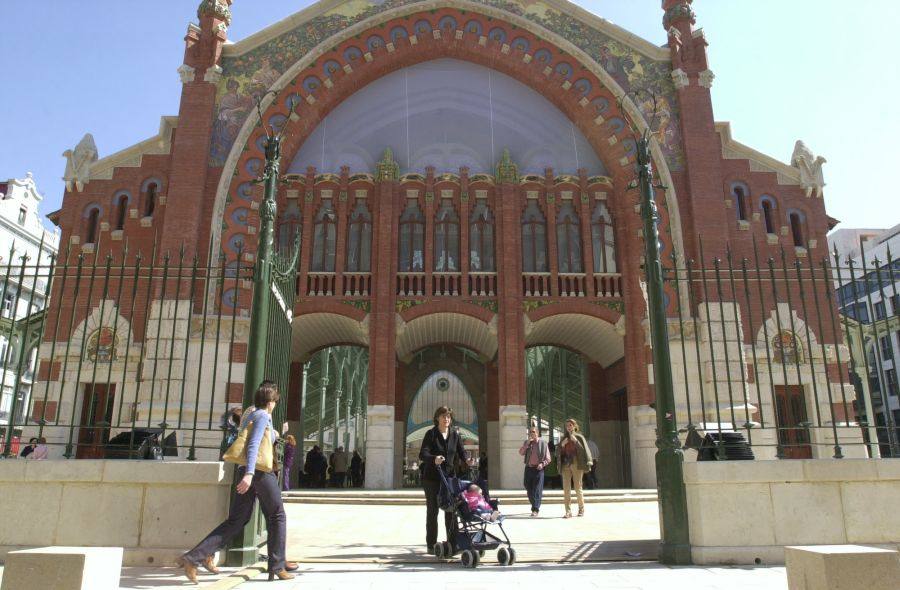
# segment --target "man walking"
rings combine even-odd
[[[340,488],[344,487],[346,475],[349,465],[349,458],[347,454],[344,450],[343,446],[339,446],[336,451],[332,455],[333,483],[334,486]]]
[[[523,456],[525,465],[524,478],[524,483],[532,509],[531,516],[537,518],[540,508],[544,482],[544,468],[552,461],[547,443],[540,438],[536,426],[530,426],[529,431],[529,437],[519,450],[519,454]]]

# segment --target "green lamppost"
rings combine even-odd
[[[283,131],[264,127],[266,131],[265,158],[264,172],[260,180],[264,183],[264,198],[259,208],[260,226],[256,265],[254,271],[254,296],[251,308],[251,319],[248,339],[243,404],[245,408],[253,405],[253,396],[258,385],[266,378],[266,360],[270,310],[268,294],[272,286],[273,266],[275,262],[274,237],[274,224],[277,212],[276,195],[278,184]],[[228,550],[226,561],[228,566],[247,566],[258,562],[259,526],[259,513],[258,508],[241,535]],[[270,91],[256,102],[259,121],[263,126],[261,102],[275,91]],[[292,102],[289,106],[292,113],[295,106]],[[239,479],[235,470],[235,485]]]
[[[650,97],[653,105],[652,117],[649,126],[635,138],[637,159],[637,187],[640,192],[640,203],[645,248],[644,263],[649,310],[657,424],[655,461],[661,528],[660,563],[673,565],[687,565],[691,563],[691,554],[686,496],[683,473],[683,457],[676,424],[673,380],[668,337],[666,308],[659,242],[659,213],[654,197],[651,145],[651,133],[657,119],[656,96],[643,90],[633,92],[634,99],[642,95]]]

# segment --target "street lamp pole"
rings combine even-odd
[[[691,563],[691,553],[686,495],[683,472],[683,457],[676,424],[673,379],[670,355],[659,240],[659,213],[654,197],[651,145],[652,126],[657,118],[654,111],[650,125],[636,138],[638,183],[645,249],[645,260],[644,264],[649,310],[657,425],[655,463],[661,528],[660,563],[674,565],[687,565]],[[655,96],[651,95],[655,110]]]

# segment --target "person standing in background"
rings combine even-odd
[[[519,454],[524,457],[525,468],[524,473],[524,484],[531,506],[531,517],[538,517],[540,509],[544,482],[544,470],[551,461],[550,451],[547,443],[540,438],[537,426],[530,426],[529,431],[529,436],[519,450]]]

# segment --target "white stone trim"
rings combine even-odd
[[[801,186],[800,172],[795,168],[760,152],[733,139],[731,124],[727,122],[716,122],[715,127],[721,138],[723,158],[728,160],[741,159],[749,160],[751,171],[760,172],[770,172],[776,174],[779,185]]]
[[[715,78],[715,74],[711,70],[707,69],[699,74],[698,84],[702,87],[707,89],[711,89]]]
[[[213,65],[206,70],[203,80],[208,83],[217,84],[221,79],[223,74],[223,70],[221,66],[217,65]]]
[[[177,70],[182,84],[192,83],[195,79],[196,74],[195,69],[187,64],[182,64]]]
[[[118,167],[141,167],[143,155],[162,155],[169,154],[171,150],[172,133],[178,124],[178,116],[163,116],[160,120],[160,129],[157,135],[99,160],[91,165],[91,179],[108,180],[112,179],[114,169]]]
[[[672,71],[671,76],[676,89],[679,90],[685,87],[689,86],[690,83],[688,75],[685,71],[679,68]]]

